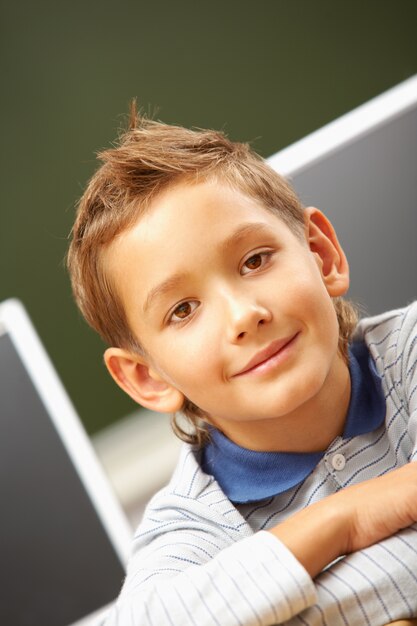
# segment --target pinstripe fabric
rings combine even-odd
[[[399,618],[417,615],[417,525],[367,549],[339,560],[312,581],[290,552],[266,530],[306,506],[349,485],[380,475],[417,458],[417,304],[362,321],[356,330],[356,338],[365,340],[381,376],[387,407],[385,424],[372,432],[345,440],[338,438],[330,445],[323,458],[304,482],[281,494],[261,502],[233,505],[212,477],[203,473],[199,465],[199,453],[184,445],[176,471],[169,485],[153,498],[136,533],[126,581],[117,605],[107,622],[108,626],[151,626],[179,625],[264,626],[281,623],[313,626],[382,625]],[[335,453],[344,455],[347,464],[338,472],[331,464]]]

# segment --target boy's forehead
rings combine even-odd
[[[118,255],[130,248],[139,246],[144,250],[155,245],[172,247],[179,241],[185,240],[190,247],[193,243],[200,236],[200,245],[211,245],[216,241],[229,247],[254,233],[269,229],[280,229],[284,232],[289,230],[278,214],[265,207],[260,200],[256,199],[241,191],[223,183],[214,181],[192,184],[178,184],[162,192],[150,203],[145,212],[139,215],[135,223],[119,235],[109,248],[117,249]]]
[[[134,225],[121,235],[120,240],[127,234],[129,238],[136,238],[144,244],[167,238],[172,242],[183,235],[187,236],[191,231],[196,236],[201,233],[209,237],[223,239],[233,235],[233,230],[242,231],[242,225],[248,225],[241,235],[250,234],[250,223],[263,224],[265,228],[274,228],[289,229],[277,212],[268,209],[259,198],[255,198],[244,192],[220,181],[212,180],[199,183],[179,183],[158,194],[149,205],[144,213],[139,215]]]

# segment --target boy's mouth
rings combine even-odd
[[[256,353],[248,363],[239,371],[232,376],[235,377],[250,373],[267,369],[270,361],[272,366],[272,361],[281,361],[281,357],[285,357],[286,348],[290,348],[291,344],[295,341],[299,334],[299,331],[293,335],[272,342],[265,348]]]

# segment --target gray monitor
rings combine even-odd
[[[348,296],[372,314],[403,306],[417,298],[417,76],[414,76],[268,159],[270,163],[278,172],[289,177],[305,205],[316,205],[331,219],[347,256],[351,271],[351,287]]]
[[[0,305],[0,481],[1,515],[0,550],[1,558],[1,582],[0,623],[9,626],[67,626],[74,623],[93,625],[100,623],[108,605],[117,597],[125,574],[125,565],[132,532],[110,489],[79,420],[21,304],[12,299]]]

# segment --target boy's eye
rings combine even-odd
[[[260,252],[252,255],[244,261],[243,265],[241,269],[241,274],[247,274],[251,272],[259,269],[263,267],[272,254],[272,252],[266,251],[264,252]]]
[[[186,301],[181,303],[174,309],[169,317],[169,321],[174,322],[180,322],[184,320],[191,315],[198,305],[198,302],[194,301]]]

